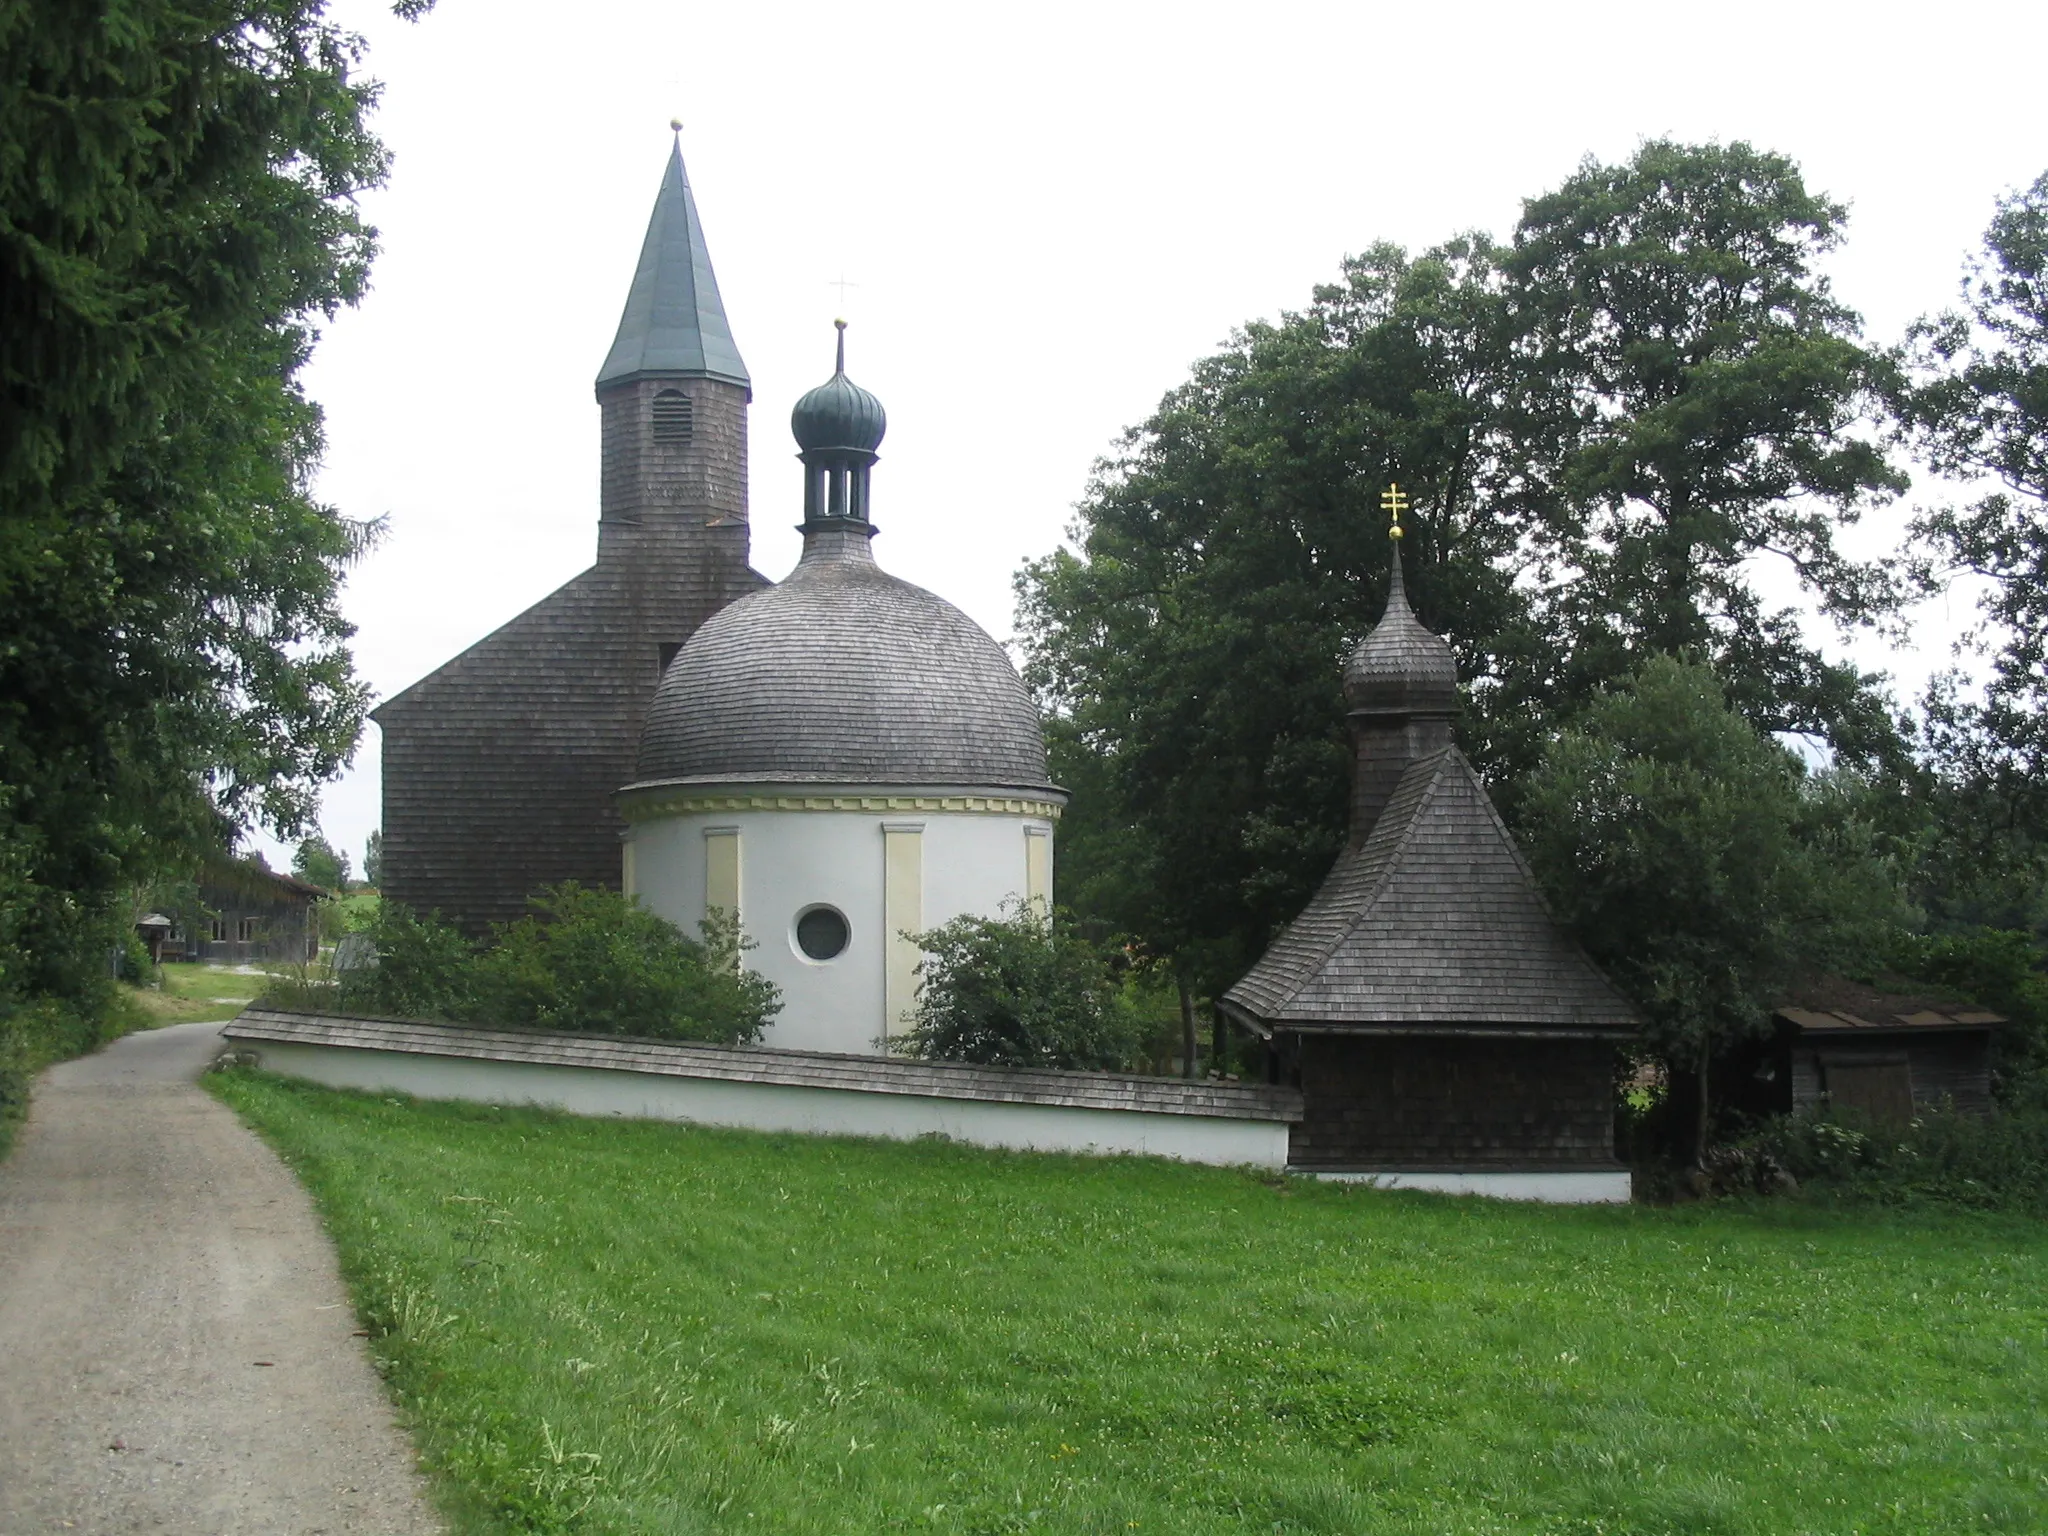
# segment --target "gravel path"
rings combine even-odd
[[[221,1046],[216,1022],[143,1032],[44,1075],[14,1154],[0,1166],[0,1532],[189,1533],[193,1536],[427,1536],[441,1527],[428,1513],[413,1456],[369,1363],[330,1248],[306,1195],[275,1155],[193,1081]]]

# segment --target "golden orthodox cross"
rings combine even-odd
[[[1390,537],[1398,541],[1405,535],[1401,523],[1401,514],[1409,507],[1409,498],[1396,483],[1391,483],[1381,498],[1382,507],[1391,517]]]

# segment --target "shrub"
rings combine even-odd
[[[913,938],[928,957],[918,967],[923,982],[915,1025],[903,1040],[912,1055],[994,1065],[1113,1071],[1129,1067],[1142,1046],[1142,1023],[1125,998],[1106,953],[1072,930],[1064,920],[1053,921],[1021,903],[998,918],[964,916]]]
[[[706,921],[701,943],[620,893],[568,883],[545,889],[532,899],[533,914],[495,930],[487,944],[474,943],[434,913],[422,915],[394,902],[378,903],[359,929],[374,948],[376,963],[343,970],[330,981],[280,981],[268,996],[276,1005],[496,1026],[726,1043],[754,1040],[781,1006],[775,985],[741,967],[744,942],[736,919],[716,912]]]
[[[377,963],[342,972],[334,985],[334,1004],[345,1011],[432,1020],[463,1021],[475,1019],[478,1003],[477,946],[436,913],[418,914],[400,903],[382,903],[362,930],[374,947]]]
[[[2048,1214],[2048,1092],[2035,1090],[2006,1110],[1986,1117],[1943,1109],[1926,1113],[1903,1127],[1873,1127],[1842,1116],[1793,1115],[1772,1123],[1742,1144],[1746,1150],[1775,1159],[1803,1183],[1818,1190],[1891,1204],[1927,1202]]]
[[[754,1040],[781,1006],[775,985],[740,966],[743,945],[736,920],[715,912],[705,925],[705,942],[692,941],[670,922],[618,893],[567,882],[533,897],[535,913],[501,929],[476,966],[482,1014],[511,1026],[726,1043]]]

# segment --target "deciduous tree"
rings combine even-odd
[[[1945,825],[1964,845],[1962,861],[1994,876],[1989,909],[1977,914],[2005,922],[2033,920],[2048,927],[2048,910],[2028,911],[2041,897],[2048,873],[2048,173],[2000,203],[1964,285],[1963,308],[1917,324],[1912,339],[1920,379],[1908,398],[1911,421],[1934,469],[1982,483],[1983,492],[1965,505],[1939,508],[1918,519],[1916,531],[1948,570],[1984,577],[1983,624],[1975,638],[1991,659],[1990,678],[1980,699],[1951,686],[1936,691],[1930,714],[1936,756],[1956,805]]]
[[[1802,970],[1871,964],[1896,934],[1904,914],[1896,877],[1880,839],[1858,814],[1856,786],[1806,778],[1797,759],[1731,706],[1720,680],[1704,665],[1657,655],[1635,679],[1607,691],[1553,741],[1523,790],[1523,844],[1555,912],[1642,1013],[1646,1049],[1697,1086],[1695,1153],[1703,1150],[1710,1125],[1707,1064],[1730,1045],[1765,1028],[1777,991]]]
[[[1570,690],[1582,696],[1658,653],[1709,657],[1750,719],[1768,728],[1820,732],[1853,756],[1897,749],[1887,713],[1853,669],[1829,665],[1802,639],[1794,616],[1764,603],[1746,567],[1761,556],[1785,560],[1821,609],[1852,625],[1888,614],[1900,595],[1883,568],[1845,555],[1837,530],[1905,488],[1883,451],[1891,364],[1861,341],[1859,318],[1836,298],[1816,262],[1841,244],[1845,208],[1808,188],[1791,160],[1741,143],[1690,145],[1654,140],[1622,164],[1587,163],[1555,190],[1528,202],[1505,258],[1529,404],[1522,421],[1527,467],[1548,503],[1551,632],[1567,647]]]

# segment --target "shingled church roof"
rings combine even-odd
[[[750,388],[750,380],[727,321],[678,143],[668,162],[615,340],[596,381],[598,388],[645,374],[712,378]]]
[[[1413,1033],[1464,1028],[1557,1035],[1617,1031],[1636,1022],[1629,1006],[1554,921],[1536,890],[1533,877],[1472,768],[1455,748],[1446,748],[1411,763],[1363,844],[1346,849],[1311,903],[1223,1001],[1262,1024],[1299,1029]]]
[[[1313,900],[1224,1000],[1265,1024],[1326,1030],[1471,1026],[1507,1031],[1520,1026],[1551,1034],[1619,1030],[1635,1024],[1633,1011],[1549,915],[1528,868],[1477,775],[1455,747],[1411,763],[1364,843],[1344,851]]]

